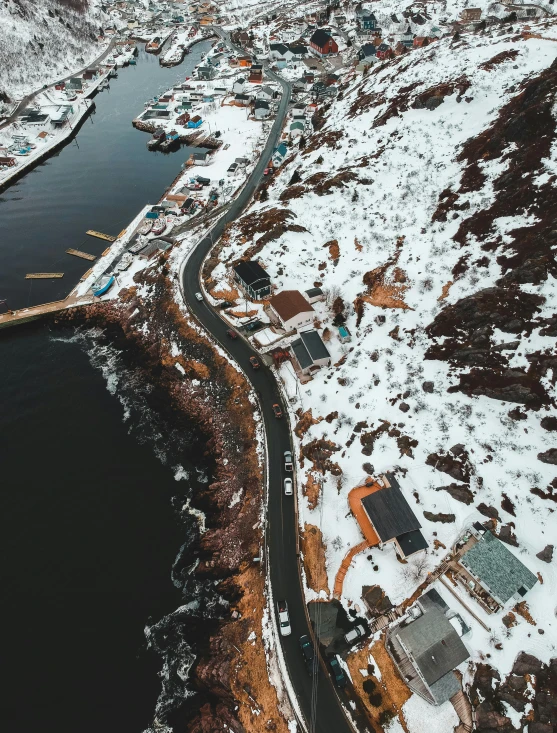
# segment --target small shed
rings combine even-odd
[[[317,302],[324,301],[325,297],[323,290],[319,287],[315,287],[309,289],[304,292],[304,296],[310,304]]]
[[[200,127],[202,123],[202,118],[198,115],[196,115],[190,119],[187,124],[188,128],[192,128],[196,129]]]
[[[309,375],[324,366],[329,366],[331,362],[330,354],[327,349],[319,334],[316,330],[312,330],[301,333],[299,338],[292,342],[291,347],[290,346],[292,355],[298,364],[302,374]]]

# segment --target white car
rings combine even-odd
[[[203,301],[203,297],[202,293],[198,292],[195,293],[195,298],[199,301]]]
[[[291,635],[291,629],[288,611],[287,601],[282,601],[277,601],[277,608],[280,630],[281,635],[286,636]]]
[[[284,481],[284,492],[286,496],[291,496],[293,493],[293,483],[291,478],[285,478]]]
[[[284,456],[285,470],[289,472],[293,472],[293,468],[292,453],[289,451],[284,451]]]

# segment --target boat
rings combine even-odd
[[[169,151],[174,148],[178,146],[180,142],[180,138],[179,133],[175,130],[173,130],[166,135],[166,139],[162,141],[160,148],[165,151]]]
[[[125,253],[122,257],[116,268],[117,271],[121,272],[126,270],[131,264],[133,260],[133,256],[129,253]]]
[[[144,236],[140,235],[136,243],[129,248],[129,252],[134,253],[132,254],[137,254],[143,250],[147,245],[150,241]]]
[[[165,217],[160,217],[154,221],[152,228],[152,233],[157,236],[162,234],[166,228],[167,222]]]
[[[167,226],[166,231],[166,233],[170,233],[170,232],[173,228],[175,224],[175,217],[173,216],[167,216],[166,219]]]
[[[106,293],[111,288],[115,281],[115,276],[102,275],[92,286],[92,292],[95,297],[100,297]]]
[[[115,68],[112,68],[108,75],[110,79],[111,78],[117,78],[118,74]]]
[[[136,61],[135,57],[131,57],[129,61],[129,64],[132,65],[136,65],[137,62]]]
[[[145,218],[143,226],[139,229],[139,234],[145,236],[151,231],[153,225],[153,221]]]
[[[68,101],[73,101],[77,99],[77,95],[74,91],[68,90],[65,91],[65,96]]]

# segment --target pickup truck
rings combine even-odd
[[[289,472],[293,472],[293,468],[292,453],[289,451],[284,451],[284,463],[285,471]]]

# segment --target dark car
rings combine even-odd
[[[226,309],[232,307],[234,304],[231,302],[226,300],[222,302],[221,302],[218,307],[221,309]]]
[[[347,682],[347,678],[345,673],[336,655],[331,658],[329,662],[332,673],[333,679],[337,687],[342,688],[346,686]]]
[[[251,366],[256,370],[260,368],[260,363],[256,357],[255,356],[251,356],[249,359]]]
[[[272,406],[273,411],[276,418],[282,418],[282,411],[280,407],[280,405],[275,403]]]
[[[313,645],[308,635],[303,635],[299,640],[301,650],[309,673],[313,676],[314,669],[315,653]]]
[[[228,337],[232,339],[237,339],[238,335],[233,329],[228,329],[227,332],[226,331]]]
[[[259,320],[256,320],[250,323],[249,323],[245,326],[245,330],[251,332],[252,332],[262,327],[263,323]]]

